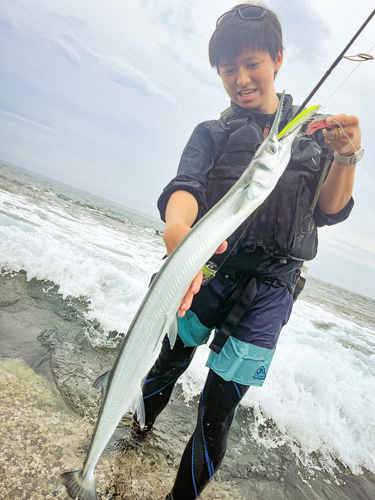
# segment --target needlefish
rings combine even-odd
[[[123,415],[129,411],[135,411],[140,425],[144,426],[145,418],[141,388],[142,383],[158,356],[164,336],[168,334],[172,348],[177,334],[177,311],[194,278],[220,245],[224,241],[260,206],[274,188],[290,160],[292,144],[304,122],[316,113],[318,106],[305,110],[300,118],[293,120],[291,127],[278,136],[278,130],[283,110],[284,92],[281,96],[273,124],[267,137],[256,152],[251,162],[235,185],[229,191],[189,232],[167,259],[149,288],[131,324],[112,370],[95,380],[94,387],[102,388],[103,398],[101,407],[86,459],[81,470],[62,474],[59,479],[65,486],[71,498],[82,500],[97,500],[97,494],[94,476],[95,467],[102,453]]]

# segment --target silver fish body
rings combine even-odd
[[[171,344],[176,333],[176,313],[186,292],[197,273],[215,252],[219,245],[235,231],[240,224],[256,210],[272,191],[285,169],[290,159],[292,143],[298,133],[300,126],[279,141],[276,136],[282,112],[283,96],[282,95],[273,125],[267,138],[261,145],[241,177],[231,189],[191,230],[167,259],[150,287],[133,320],[113,368],[110,373],[101,409],[83,470],[62,474],[61,479],[71,497],[81,500],[95,500],[97,497],[94,479],[94,470],[102,452],[111,437],[124,413],[134,408],[131,403],[136,401],[135,409],[140,420],[144,420],[141,390],[142,382],[158,356],[164,335],[172,330],[170,336]]]

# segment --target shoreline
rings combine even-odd
[[[99,394],[92,386],[92,380],[112,366],[116,350],[103,347],[92,347],[85,332],[88,323],[82,316],[85,306],[84,301],[71,298],[63,299],[54,284],[33,279],[28,281],[25,273],[0,273],[0,384],[7,397],[0,398],[2,413],[12,425],[1,436],[7,450],[0,452],[0,462],[5,474],[0,495],[5,500],[24,499],[66,498],[63,488],[56,484],[59,473],[74,467],[79,468],[85,456],[85,448],[89,442],[99,403]],[[342,474],[331,476],[327,473],[318,472],[313,476],[297,462],[291,450],[287,448],[264,449],[252,438],[250,425],[253,420],[252,409],[241,406],[238,411],[230,435],[227,455],[216,477],[199,498],[203,500],[247,499],[288,500],[327,498],[334,500],[356,499],[369,500],[375,496],[375,474],[368,472],[356,477],[343,469]],[[173,482],[183,449],[195,425],[197,397],[186,404],[180,385],[177,385],[170,403],[158,419],[150,437],[140,446],[129,441],[128,417],[122,421],[99,464],[96,474],[98,487],[104,500],[150,499],[164,500]],[[26,380],[33,380],[35,405],[32,398],[21,392]],[[52,477],[49,472],[46,457],[50,457]],[[25,365],[18,366],[15,358],[22,358]],[[25,496],[31,493],[27,485],[33,485],[33,496]],[[53,455],[47,453],[47,448],[55,450]],[[38,418],[38,429],[32,425]],[[99,325],[91,324],[93,328],[99,329]],[[30,456],[35,457],[25,465]]]

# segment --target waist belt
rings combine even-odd
[[[243,316],[248,306],[253,300],[257,292],[257,284],[256,279],[252,277],[247,283],[239,280],[237,286],[229,300],[234,304],[233,306],[218,332],[209,346],[209,348],[219,355],[223,347],[233,331]]]

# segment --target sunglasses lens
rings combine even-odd
[[[240,16],[244,19],[256,19],[260,18],[264,15],[265,11],[262,7],[252,6],[251,6],[239,9]]]
[[[265,10],[261,7],[253,6],[247,6],[249,7],[238,8],[223,14],[217,21],[216,25],[216,29],[221,27],[225,25],[225,24],[232,19],[234,15],[238,12],[242,19],[248,20],[253,19],[260,19],[265,14]]]
[[[226,13],[225,13],[218,19],[216,24],[216,28],[218,28],[222,26],[228,22],[234,16],[235,12],[236,11],[231,11]]]

